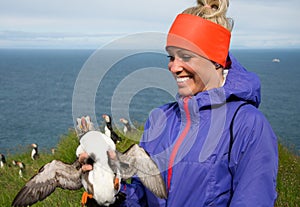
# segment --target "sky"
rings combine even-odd
[[[152,32],[167,33],[172,22],[176,16],[186,8],[196,5],[196,0],[150,0],[146,1],[140,0],[111,0],[109,1],[99,0],[0,0],[0,48],[98,48],[110,42],[128,35],[139,33]],[[231,49],[264,48],[300,48],[300,12],[296,10],[300,8],[300,0],[287,0],[283,1],[269,0],[254,0],[250,1],[242,0],[231,0],[228,15],[233,18],[235,23],[232,34]]]

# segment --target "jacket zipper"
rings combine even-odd
[[[174,162],[179,149],[184,139],[188,133],[191,126],[191,121],[190,114],[188,106],[188,103],[189,97],[185,97],[183,100],[184,105],[184,109],[186,116],[187,121],[184,129],[178,138],[171,153],[168,168],[168,172],[167,187],[168,191],[170,190],[170,186],[172,177],[173,169]]]

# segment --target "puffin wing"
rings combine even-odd
[[[75,164],[71,165],[62,162],[57,160],[53,160],[53,161],[41,167],[38,173],[32,177],[18,193],[13,201],[12,206],[26,206],[31,205],[46,198],[48,196],[55,191],[56,187],[59,187],[63,189],[76,190],[82,188],[81,177],[81,170],[77,170]]]
[[[150,157],[145,150],[136,144],[134,144],[123,154],[118,156],[121,162],[121,173],[122,178],[127,179],[133,176],[133,175],[137,175],[145,186],[157,196],[161,198],[167,198],[166,187],[163,179],[160,173],[160,171],[156,164]]]

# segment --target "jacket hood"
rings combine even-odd
[[[248,71],[236,60],[237,59],[230,54],[229,53],[232,63],[231,68],[224,85],[224,88],[227,94],[227,99],[233,98],[236,99],[249,102],[255,106],[258,107],[261,101],[261,86],[259,77],[254,73]]]
[[[228,53],[232,62],[231,67],[229,68],[227,77],[225,83],[222,87],[213,89],[199,93],[193,97],[197,100],[199,107],[203,108],[209,107],[209,108],[215,105],[221,105],[227,102],[236,101],[243,101],[248,102],[257,107],[259,106],[261,100],[261,96],[260,89],[261,88],[260,81],[257,75],[253,73],[248,71],[234,58],[232,54]]]

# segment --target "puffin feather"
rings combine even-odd
[[[31,178],[19,192],[13,201],[12,206],[27,206],[43,200],[52,193],[54,192],[57,187],[64,189],[73,190],[77,190],[82,187],[81,178],[81,169],[76,168],[79,164],[77,160],[72,164],[67,164],[57,160],[53,160],[53,161],[47,164],[40,168],[39,172]]]
[[[151,191],[157,196],[161,198],[167,198],[166,188],[164,181],[161,176],[159,169],[154,161],[150,157],[146,151],[141,147],[136,144],[134,144],[124,153],[119,156],[121,163],[121,176],[124,180],[130,178],[136,174],[144,185],[146,187]]]

